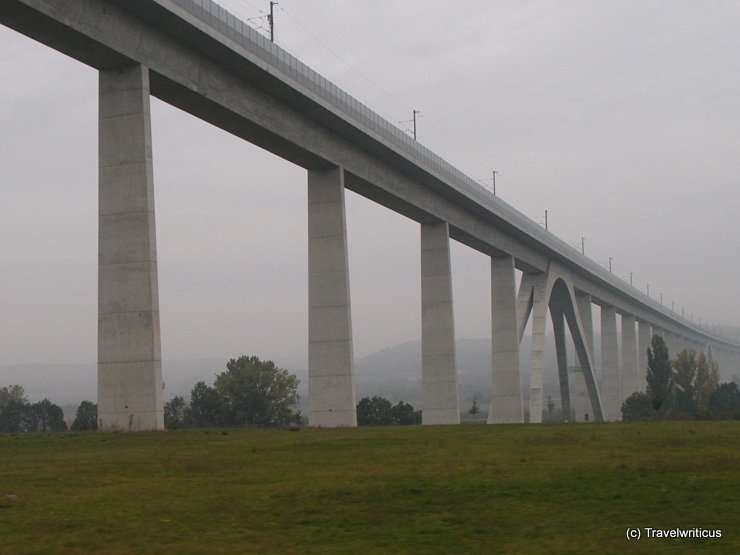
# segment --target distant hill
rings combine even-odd
[[[390,347],[358,359],[355,366],[358,400],[366,396],[380,395],[394,402],[403,401],[418,407],[421,403],[421,343],[417,340]],[[97,372],[95,363],[77,364],[25,364],[0,366],[0,387],[11,384],[22,385],[32,403],[47,398],[59,405],[75,405],[84,400],[97,400]],[[490,402],[491,380],[491,342],[485,339],[459,339],[456,344],[457,351],[458,377],[461,407],[471,403],[473,396],[477,394],[479,405],[484,406]],[[211,385],[218,373],[225,371],[228,358],[206,358],[208,359],[163,361],[164,399],[168,401],[178,395],[187,398],[194,385],[201,380]],[[545,367],[545,394],[559,397],[553,339],[550,335],[547,339]],[[274,362],[297,376],[301,382],[299,388],[303,406],[307,409],[307,364],[306,360],[274,358]],[[525,370],[522,380],[525,385],[529,382],[530,337],[525,336],[522,347],[522,366]]]
[[[376,395],[385,397],[394,402],[404,401],[419,407],[421,403],[421,341],[411,341],[388,348],[359,359],[356,363],[357,398]],[[456,348],[458,375],[458,384],[461,407],[472,404],[473,396],[477,395],[479,405],[486,406],[490,401],[492,374],[491,341],[486,339],[463,339],[456,341]],[[547,339],[545,365],[545,394],[559,397],[557,373],[557,363],[554,351],[554,340],[550,335]],[[524,369],[522,380],[525,385],[529,383],[529,367],[531,347],[531,337],[525,336],[522,346],[521,364]],[[525,386],[525,398],[529,395]]]

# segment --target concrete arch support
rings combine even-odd
[[[458,392],[456,362],[450,251],[449,246],[449,228],[447,222],[421,224],[421,285],[422,307],[422,424],[459,424],[460,420],[458,401]]]
[[[334,427],[356,427],[356,401],[351,313],[345,203],[344,172],[340,167],[327,170],[313,170],[308,172],[308,259],[309,299],[309,424],[313,426]]]
[[[492,398],[487,423],[523,423],[524,416],[519,356],[519,342],[516,305],[515,261],[512,256],[492,257],[491,262],[492,336]]]
[[[99,240],[98,309],[98,407],[99,429],[106,431],[160,430],[164,429],[158,289],[148,67],[134,65],[99,72]]]
[[[602,404],[594,375],[593,357],[590,351],[589,339],[580,315],[587,311],[577,304],[577,297],[568,271],[551,262],[546,272],[538,273],[525,273],[522,278],[517,301],[519,337],[521,341],[530,313],[532,317],[532,345],[530,395],[530,422],[541,422],[546,318],[548,310],[551,312],[556,339],[556,349],[558,353],[558,365],[561,388],[561,400],[566,411],[570,411],[570,393],[568,389],[567,362],[565,354],[563,317],[568,324],[582,370],[584,380],[593,411],[594,420],[603,420]],[[590,305],[588,311],[588,319],[590,322]]]

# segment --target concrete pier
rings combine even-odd
[[[621,347],[622,357],[622,400],[638,390],[637,348],[636,325],[636,321],[634,315],[622,315],[621,319],[622,337],[622,343]]]
[[[326,427],[357,426],[356,401],[349,279],[345,202],[344,172],[340,167],[324,171],[314,170],[308,172],[309,353],[309,425]]]
[[[548,272],[541,273],[527,273],[523,274],[517,301],[517,309],[520,314],[531,309],[532,325],[531,329],[532,337],[532,345],[530,375],[530,392],[529,421],[533,423],[540,423],[542,419],[544,376],[544,359],[546,324],[549,297],[548,290]],[[519,325],[520,338],[523,331],[523,324],[526,324],[526,319],[519,318]]]
[[[594,420],[594,413],[584,374],[584,365],[580,363],[581,371],[574,374],[574,389],[572,397],[572,402],[575,421],[580,422]],[[592,362],[594,358],[593,339],[593,327],[592,304],[590,295],[584,294],[576,294],[576,306],[582,329],[582,336],[583,348],[587,352],[587,356]]]
[[[571,401],[573,418],[575,422],[585,422],[593,420],[593,414],[584,376],[582,371],[577,371],[572,374],[573,378],[573,394],[571,397]]]
[[[604,421],[603,404],[596,377],[595,362],[593,352],[593,328],[590,297],[584,296],[588,301],[589,306],[586,310],[577,299],[576,303],[578,309],[570,313],[566,311],[566,319],[571,318],[575,319],[575,325],[570,325],[575,348],[581,367],[589,398],[591,414],[594,421]],[[584,321],[580,320],[583,313]]]
[[[487,423],[524,423],[524,414],[519,356],[519,340],[517,322],[516,303],[517,295],[515,277],[515,261],[512,256],[492,257],[491,262],[492,343],[492,400],[490,405]]]
[[[104,431],[131,431],[163,429],[162,377],[152,161],[149,86],[149,70],[139,64],[99,72],[99,244],[98,331],[98,408],[99,428]]]
[[[566,420],[570,420],[571,410],[571,398],[569,384],[566,344],[565,327],[565,318],[562,310],[551,310],[557,362],[560,391],[562,412]]]
[[[671,360],[673,360],[677,354],[675,336],[671,331],[665,329],[663,332],[663,337],[668,351],[668,355]]]
[[[648,359],[647,354],[647,350],[651,345],[652,338],[650,325],[648,322],[640,320],[638,323],[638,364],[637,373],[638,391],[645,391],[646,387],[646,378]]]
[[[449,229],[447,223],[423,223],[421,227],[421,285],[422,307],[422,424],[456,424],[460,423],[455,346],[454,315],[453,310],[451,268],[449,244]]]
[[[593,320],[592,303],[591,296],[587,294],[576,294],[576,306],[582,327],[582,334],[585,346],[592,360],[594,356]]]
[[[601,306],[601,341],[602,363],[601,399],[603,403],[604,419],[608,421],[616,421],[621,420],[621,409],[622,401],[619,368],[619,360],[616,318],[616,310],[614,306]]]

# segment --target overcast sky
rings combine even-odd
[[[740,326],[738,215],[740,207],[740,1],[437,1],[423,0],[357,2],[280,0],[276,13],[277,43],[400,127],[419,109],[418,140],[475,179],[488,180],[495,169],[498,195],[537,222],[548,212],[549,230],[580,249],[583,236],[587,254],[625,279],[644,291],[703,322]],[[276,361],[307,357],[307,232],[305,171],[153,99],[154,163],[163,359],[231,357],[249,353]],[[6,28],[0,29],[0,365],[27,362],[92,362],[96,360],[97,286],[97,72]],[[419,226],[348,192],[348,227],[355,354],[359,356],[420,337]],[[480,338],[490,335],[489,267],[486,257],[453,242],[454,301],[458,336]],[[264,16],[270,2],[223,0],[221,4],[243,19]]]

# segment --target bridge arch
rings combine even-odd
[[[594,419],[601,422],[604,418],[601,399],[595,376],[595,368],[593,352],[593,332],[590,317],[590,296],[579,297],[576,293],[570,272],[552,260],[544,272],[523,274],[518,295],[518,327],[520,344],[530,316],[532,320],[532,351],[530,381],[530,422],[541,422],[542,417],[544,374],[544,351],[547,313],[550,313],[554,331],[563,414],[571,414],[571,398],[568,378],[567,357],[565,343],[565,326],[566,322],[574,343],[577,357],[582,370]],[[589,313],[588,317],[583,317],[587,307]]]

